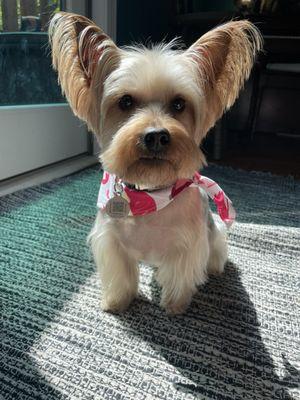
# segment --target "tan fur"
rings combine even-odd
[[[99,129],[99,125],[100,121],[99,114],[101,99],[102,84],[111,71],[119,63],[119,51],[111,39],[98,27],[91,21],[85,17],[73,14],[60,12],[56,14],[51,21],[49,28],[49,38],[52,51],[53,66],[58,71],[59,81],[63,92],[66,96],[75,114],[86,122],[91,130],[95,132]]]
[[[255,56],[261,47],[261,37],[256,28],[248,21],[233,21],[220,26],[204,35],[187,50],[172,50],[174,43],[157,45],[149,49],[142,46],[119,49],[104,32],[85,17],[66,13],[59,13],[52,20],[49,31],[54,67],[58,72],[59,80],[75,114],[87,122],[88,126],[96,135],[101,147],[101,162],[108,172],[115,174],[126,182],[150,189],[172,184],[181,178],[190,178],[205,162],[205,158],[199,147],[204,136],[226,110],[232,106],[251,70]],[[120,311],[126,309],[138,292],[138,261],[142,260],[157,266],[156,279],[162,287],[161,305],[170,313],[175,314],[185,311],[197,286],[206,282],[208,273],[222,273],[227,256],[226,234],[223,227],[215,224],[209,210],[206,195],[194,188],[187,188],[164,209],[146,216],[112,219],[100,210],[90,235],[89,240],[101,278],[103,291],[102,308],[108,311]],[[143,144],[143,137],[152,129],[166,129],[170,135],[170,143],[165,150],[154,157]],[[130,95],[135,101],[129,110],[120,109],[119,101],[125,95]],[[172,108],[172,102],[179,97],[185,100],[186,108],[179,114]]]
[[[249,77],[257,52],[261,50],[262,46],[262,39],[260,34],[256,27],[248,21],[244,20],[242,21],[233,21],[220,26],[212,30],[204,35],[190,47],[187,53],[189,57],[193,58],[198,67],[200,83],[205,89],[206,94],[204,111],[206,118],[202,121],[201,134],[203,137],[222,115],[227,110],[232,106],[245,82]]]
[[[171,184],[178,179],[190,176],[204,163],[199,149],[182,124],[174,119],[162,114],[154,107],[153,109],[140,112],[131,117],[128,122],[123,125],[114,136],[109,146],[101,155],[101,159],[104,169],[112,172],[127,182],[141,186],[145,186],[149,188]],[[171,138],[171,144],[166,153],[155,164],[147,157],[147,153],[139,144],[141,132],[144,132],[149,126],[159,129],[165,128],[170,132]]]

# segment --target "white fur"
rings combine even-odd
[[[138,286],[138,262],[143,261],[157,267],[156,278],[162,289],[161,306],[165,308],[168,313],[177,314],[183,312],[189,304],[198,285],[205,283],[208,273],[222,273],[227,256],[226,235],[224,230],[219,228],[213,221],[209,210],[207,196],[196,188],[187,188],[166,207],[160,211],[141,217],[131,217],[115,220],[99,211],[94,227],[88,237],[101,278],[103,287],[102,308],[108,311],[121,311],[126,308],[137,294]]]

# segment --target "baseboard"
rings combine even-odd
[[[0,197],[23,189],[45,183],[57,178],[69,175],[76,172],[98,163],[98,159],[94,156],[86,155],[82,155],[48,166],[44,167],[34,171],[20,175],[16,177],[0,182]]]

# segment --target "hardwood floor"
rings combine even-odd
[[[291,138],[271,137],[267,135],[259,135],[253,142],[246,144],[241,144],[232,146],[228,142],[223,151],[221,159],[217,161],[212,159],[209,161],[221,165],[230,166],[234,168],[238,168],[251,171],[258,171],[269,172],[278,175],[286,176],[291,175],[297,179],[300,179],[300,138]]]

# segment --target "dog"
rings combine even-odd
[[[232,106],[250,72],[257,54],[262,48],[261,35],[255,26],[246,20],[228,22],[206,33],[187,49],[175,48],[176,42],[157,44],[147,48],[141,45],[120,48],[98,27],[90,20],[82,16],[63,12],[55,15],[50,24],[49,33],[53,65],[58,72],[59,82],[75,115],[87,123],[89,129],[97,136],[101,149],[100,160],[105,171],[99,196],[99,211],[88,239],[102,282],[102,294],[101,307],[104,311],[120,312],[126,309],[137,295],[139,276],[138,262],[142,261],[155,267],[155,277],[162,289],[161,306],[170,314],[180,314],[186,310],[198,286],[205,283],[209,274],[222,274],[227,258],[226,229],[224,223],[215,222],[209,209],[207,191],[202,188],[210,188],[210,180],[204,179],[197,171],[206,163],[200,145],[204,137],[226,110]],[[218,197],[220,216],[225,209],[227,222],[235,216],[230,201],[217,185],[213,183],[218,190],[212,195],[216,203]]]

